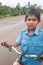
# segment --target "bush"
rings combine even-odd
[[[4,17],[8,17],[12,15],[11,14],[8,14],[4,15]]]
[[[0,14],[0,18],[3,18],[2,14],[1,16]]]

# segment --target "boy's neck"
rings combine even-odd
[[[35,30],[36,29],[30,29],[32,30],[28,30],[30,35],[33,35]]]

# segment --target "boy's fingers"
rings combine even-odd
[[[8,48],[4,45],[6,45],[6,42],[1,42],[1,44],[4,48]]]
[[[3,45],[2,41],[1,44],[2,45]]]
[[[1,40],[0,45],[3,45],[3,47],[6,43],[6,41],[2,41]]]

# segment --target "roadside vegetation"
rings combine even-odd
[[[32,5],[32,3],[31,5],[29,1],[28,4],[22,7],[21,7],[19,2],[16,6],[17,7],[12,7],[4,5],[4,7],[1,2],[0,4],[0,18],[13,16],[25,15],[25,14],[27,11],[28,10],[31,8],[35,8],[39,10],[41,13],[42,15],[43,13],[43,9],[41,9],[41,6],[37,6],[37,4]]]

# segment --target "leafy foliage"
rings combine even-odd
[[[43,12],[43,8],[42,10],[40,6],[37,6],[37,4],[32,5],[32,3],[31,5],[29,1],[27,7],[26,5],[22,7],[21,7],[19,2],[14,9],[14,7],[10,8],[12,7],[8,6],[4,5],[4,7],[1,2],[0,4],[0,19],[2,17],[15,16],[21,15],[25,15],[25,14],[27,11],[28,10],[31,8],[36,8],[41,11],[42,14]]]

